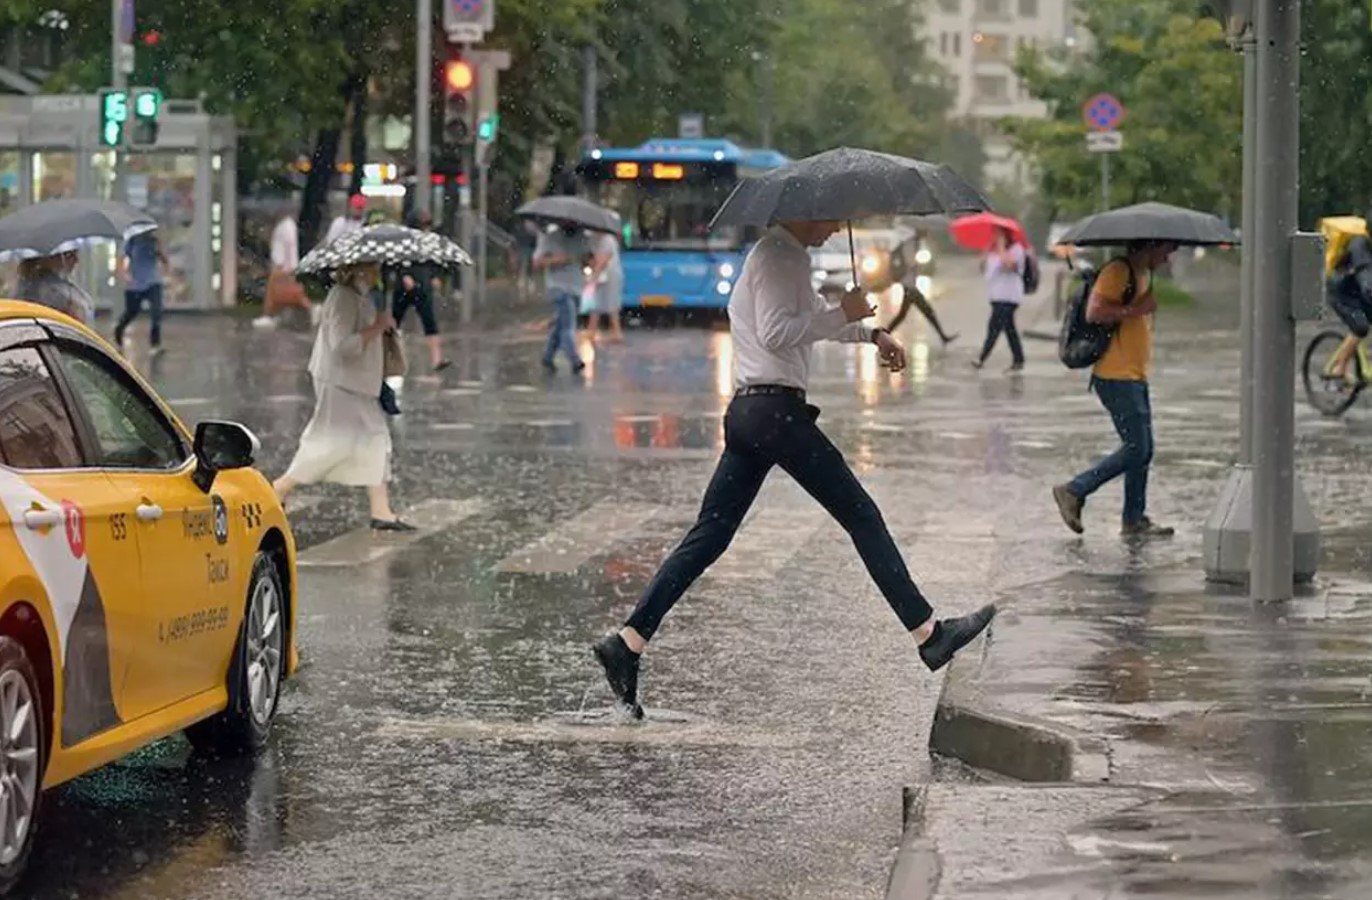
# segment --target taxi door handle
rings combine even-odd
[[[163,508],[158,505],[150,503],[140,503],[136,508],[136,516],[141,521],[147,522],[160,520],[164,513]]]
[[[24,514],[25,525],[32,530],[41,530],[58,526],[64,523],[64,514],[59,510],[54,510],[38,508],[26,510]]]

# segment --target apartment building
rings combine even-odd
[[[1011,69],[1019,48],[1074,46],[1080,38],[1071,0],[924,0],[924,38],[931,57],[944,66],[955,99],[951,115],[983,124],[987,166],[984,174],[988,186],[1004,181],[1022,182],[1027,174],[1026,162],[1012,154],[1008,142],[994,131],[994,121],[1005,116],[1043,117],[1048,113],[1044,104],[1032,98]]]

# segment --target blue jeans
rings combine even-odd
[[[751,396],[734,398],[725,417],[725,448],[703,499],[696,523],[654,576],[627,623],[646,639],[651,638],[667,613],[691,585],[727,549],[773,466],[782,468],[847,531],[870,575],[906,629],[913,630],[931,618],[933,611],[913,581],[880,512],[837,449],[814,423],[820,411],[797,398],[782,396]]]
[[[1124,491],[1123,524],[1136,524],[1145,518],[1148,473],[1154,450],[1150,397],[1147,382],[1099,379],[1092,377],[1091,386],[1111,416],[1114,426],[1122,441],[1120,448],[1068,483],[1069,490],[1079,498],[1085,499],[1106,483],[1122,475],[1125,479]]]
[[[553,293],[550,298],[554,309],[554,316],[550,324],[543,360],[544,364],[551,366],[559,349],[565,354],[574,367],[580,367],[582,362],[578,354],[575,341],[579,299],[571,293],[559,291]]]

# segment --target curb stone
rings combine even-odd
[[[931,900],[934,896],[941,877],[941,862],[934,842],[924,835],[923,821],[928,789],[927,785],[903,788],[902,836],[888,880],[885,896],[888,900]]]
[[[980,681],[988,636],[994,629],[994,624],[948,664],[937,704],[929,742],[931,752],[960,760],[967,765],[1027,782],[1055,782],[1096,783],[1109,781],[1111,773],[1107,746],[1099,739],[999,708]]]

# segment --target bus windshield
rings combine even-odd
[[[626,226],[626,249],[631,250],[720,251],[740,249],[746,237],[741,229],[727,226],[710,231],[709,221],[737,182],[735,167],[729,164],[643,164],[588,163],[582,167],[582,181],[591,199],[619,213]],[[624,177],[627,172],[633,172],[635,177]]]

